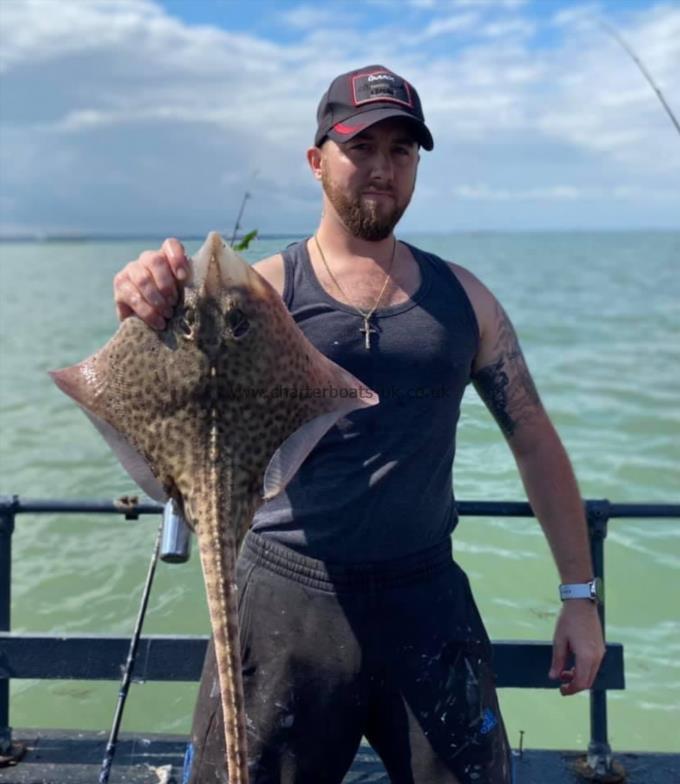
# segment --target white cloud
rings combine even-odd
[[[128,67],[138,63],[151,64],[155,70],[162,67],[167,75],[187,70],[196,74],[211,73],[230,65],[233,72],[238,70],[237,59],[243,55],[250,70],[260,57],[260,71],[268,71],[267,57],[282,56],[282,48],[260,38],[243,34],[236,35],[207,25],[189,26],[177,19],[167,15],[161,6],[151,0],[62,0],[51,2],[44,0],[23,0],[3,5],[2,18],[4,30],[12,32],[3,36],[3,46],[0,52],[0,64],[4,72],[20,66],[92,53],[100,58],[107,53],[115,55],[117,70],[125,71],[126,57],[131,59]]]
[[[457,198],[485,201],[546,200],[574,200],[579,198],[580,194],[579,189],[572,186],[563,186],[541,187],[526,189],[518,189],[492,188],[484,183],[470,186],[464,185],[454,188],[454,194]]]
[[[316,103],[333,75],[370,62],[381,62],[408,77],[418,88],[437,147],[431,158],[424,157],[412,221],[439,224],[455,178],[458,198],[473,204],[518,201],[578,205],[579,200],[645,201],[650,192],[672,203],[670,183],[680,173],[677,136],[654,95],[624,51],[598,27],[581,23],[598,7],[578,6],[582,14],[552,20],[568,33],[562,43],[532,49],[530,38],[541,34],[539,23],[522,4],[450,3],[411,11],[424,21],[420,27],[398,23],[387,13],[359,30],[345,7],[301,5],[288,10],[288,22],[301,31],[296,41],[283,43],[261,36],[182,22],[151,0],[79,0],[0,2],[3,28],[0,203],[5,207],[5,226],[61,220],[65,225],[126,230],[131,220],[156,225],[188,220],[206,223],[236,210],[251,171],[260,169],[251,210],[260,210],[262,230],[307,228],[317,218],[318,190],[305,171],[304,150],[312,141]],[[627,13],[617,21],[675,107],[680,109],[680,9],[659,5],[644,12]],[[606,179],[606,187],[593,182],[596,175]]]
[[[601,18],[602,6],[596,3],[586,3],[577,5],[571,8],[562,9],[554,14],[550,20],[551,24],[557,27],[566,27],[590,30],[596,25],[599,18]]]
[[[453,0],[453,4],[458,7],[483,7],[487,9],[508,9],[515,10],[527,4],[528,0]]]
[[[626,53],[600,26],[574,34],[569,43],[555,58],[555,73],[558,92],[547,104],[538,121],[539,128],[580,147],[609,153],[618,160],[656,168],[661,162],[659,154],[663,149],[669,155],[662,165],[678,169],[680,156],[674,155],[678,140],[656,97]],[[680,108],[680,93],[676,76],[680,71],[680,9],[666,8],[632,18],[622,31],[644,62],[648,63],[658,84],[663,87],[668,101]]]
[[[114,45],[139,29],[141,25],[152,26],[163,20],[163,15],[155,4],[141,0],[123,0],[116,2],[97,0],[89,3],[59,2],[46,2],[42,0],[23,0],[16,2],[11,1],[2,5],[2,23],[6,32],[11,30],[11,34],[3,36],[3,46],[0,52],[0,64],[4,70],[26,61],[39,62],[77,51],[94,50]]]
[[[536,24],[525,19],[519,18],[497,21],[486,24],[481,28],[480,33],[482,36],[490,38],[516,37],[525,38],[531,37],[536,31]]]
[[[641,198],[668,198],[669,192],[644,189],[634,186],[619,186],[608,188],[588,186],[564,185],[541,186],[528,188],[495,188],[485,184],[455,186],[452,191],[455,197],[465,200],[497,202],[535,201],[571,201],[569,202],[608,199],[626,200]]]
[[[461,33],[471,30],[474,26],[478,24],[480,18],[478,14],[474,13],[464,13],[435,19],[420,33],[415,34],[414,39],[419,42],[430,40],[440,36],[447,35],[454,33]]]
[[[354,16],[343,9],[331,8],[326,6],[312,5],[300,5],[281,12],[279,17],[286,26],[299,30],[311,30],[322,26],[337,25],[341,22],[345,24],[353,20]]]

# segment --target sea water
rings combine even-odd
[[[584,498],[607,498],[614,502],[680,502],[680,232],[463,234],[402,237],[469,268],[495,293],[513,320],[540,394],[570,454]],[[114,498],[137,491],[88,420],[51,382],[46,371],[77,362],[103,345],[116,328],[111,294],[113,274],[146,248],[159,247],[158,239],[0,244],[0,493],[36,498]],[[606,546],[607,638],[625,645],[626,691],[609,693],[610,739],[615,750],[680,750],[680,625],[676,581],[680,564],[680,520],[611,520]],[[12,629],[20,632],[130,635],[158,523],[154,516],[131,522],[108,516],[20,515],[14,535]],[[533,519],[463,518],[454,536],[454,554],[468,574],[492,639],[550,640],[560,604],[557,598],[558,577],[539,524]],[[455,483],[457,499],[523,500],[525,496],[509,448],[488,412],[470,387],[465,396],[459,430]],[[16,727],[109,728],[117,694],[117,683],[78,681],[13,681],[11,692],[11,724]],[[503,689],[499,694],[512,746],[524,730],[524,746],[584,749],[588,740],[588,698],[585,694],[563,699],[557,691]],[[143,631],[152,634],[207,634],[209,624],[199,563],[195,553],[187,565],[160,564]],[[146,683],[133,685],[122,729],[185,733],[189,730],[197,684]],[[246,255],[251,261],[273,253],[290,240],[269,239],[256,241]],[[190,253],[201,243],[188,241]]]

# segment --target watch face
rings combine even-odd
[[[572,599],[587,599],[595,603],[600,604],[604,602],[604,587],[601,578],[597,577],[587,583],[569,584],[563,584],[559,586],[560,597],[562,601]]]
[[[591,598],[598,603],[603,603],[604,599],[604,587],[601,578],[595,577],[590,585]]]

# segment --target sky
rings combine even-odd
[[[266,234],[313,232],[320,214],[319,186],[308,171],[305,154],[313,139],[317,101],[335,75],[370,64],[385,65],[415,84],[436,148],[422,153],[415,195],[400,227],[403,232],[680,228],[680,136],[633,61],[602,25],[611,24],[636,52],[680,117],[680,1],[609,0],[590,2],[547,0],[369,0],[362,2],[292,2],[263,0],[0,0],[0,237],[19,234],[200,235],[212,229],[230,231],[245,192],[250,194],[242,224]]]

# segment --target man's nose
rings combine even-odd
[[[391,181],[393,174],[393,162],[388,150],[384,150],[378,149],[374,156],[372,170],[373,168],[373,175],[382,180]]]

